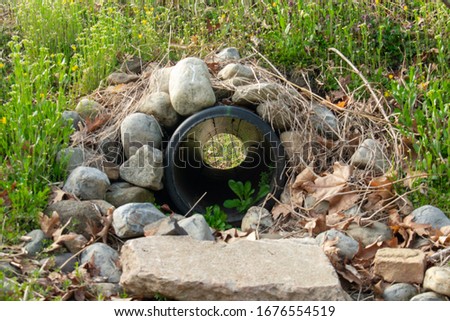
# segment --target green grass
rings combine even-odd
[[[214,49],[226,46],[237,46],[244,56],[259,51],[283,71],[303,70],[316,80],[318,93],[325,94],[340,88],[337,79],[349,79],[343,86],[354,93],[356,99],[367,99],[368,95],[360,80],[339,57],[327,50],[332,47],[342,52],[367,78],[376,92],[386,96],[386,108],[397,115],[397,125],[412,142],[419,157],[410,164],[413,169],[428,173],[428,195],[413,194],[415,204],[432,203],[448,212],[449,180],[448,157],[450,145],[449,133],[450,17],[449,11],[440,1],[403,1],[249,1],[245,6],[239,1],[209,1],[209,7],[199,1],[184,1],[181,9],[157,5],[155,1],[104,1],[98,6],[94,0],[15,0],[1,3],[2,20],[0,42],[0,75],[3,80],[0,84],[1,187],[3,205],[0,210],[2,240],[14,240],[24,230],[36,225],[36,213],[46,205],[49,181],[64,179],[64,174],[54,160],[57,150],[68,143],[69,130],[61,124],[60,111],[74,107],[77,98],[92,91],[128,55],[137,55],[148,61],[174,61],[189,55],[204,56]]]

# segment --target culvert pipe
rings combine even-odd
[[[175,207],[182,213],[192,212],[205,213],[206,207],[217,204],[221,206],[227,214],[229,223],[238,223],[244,215],[235,209],[227,209],[223,207],[224,200],[238,198],[228,186],[229,179],[243,182],[250,181],[256,195],[262,174],[266,176],[270,184],[270,192],[278,198],[284,185],[285,156],[280,140],[270,126],[256,114],[244,108],[231,106],[216,106],[197,113],[189,117],[176,129],[167,145],[165,159],[165,187]],[[227,146],[242,143],[243,160],[229,166],[222,166],[212,165],[207,153],[212,151],[205,151],[205,146],[211,149],[216,145],[209,145],[218,137],[223,137],[224,133],[235,139],[227,139]],[[273,205],[273,201],[267,201],[266,207]],[[229,158],[225,152],[224,159]]]

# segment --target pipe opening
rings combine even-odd
[[[165,186],[172,200],[181,213],[186,213],[195,205],[194,211],[204,214],[206,207],[216,204],[222,207],[225,200],[237,197],[229,187],[227,182],[231,179],[244,182],[250,181],[256,193],[262,176],[269,177],[271,194],[279,195],[284,182],[284,177],[283,173],[285,164],[284,154],[280,141],[267,123],[254,113],[239,107],[219,106],[204,110],[188,118],[179,126],[170,139],[166,152]],[[240,221],[245,213],[239,213],[234,209],[225,209],[230,223]],[[213,156],[214,148],[218,149],[217,158]],[[225,148],[228,148],[228,153],[223,153]],[[234,156],[230,156],[230,151]]]

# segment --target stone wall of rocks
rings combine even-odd
[[[289,158],[302,152],[302,133],[293,128],[290,119],[297,117],[288,107],[278,104],[280,96],[289,95],[290,91],[276,82],[266,82],[258,78],[257,70],[239,62],[240,56],[235,48],[226,48],[214,58],[222,67],[212,81],[207,63],[197,58],[187,58],[180,61],[173,67],[163,68],[152,73],[149,82],[155,89],[140,100],[138,108],[121,121],[119,141],[110,141],[113,151],[103,145],[95,150],[77,146],[62,150],[58,156],[67,158],[69,175],[62,189],[75,198],[51,204],[44,213],[48,215],[57,212],[62,224],[69,223],[73,238],[64,242],[64,246],[76,260],[64,268],[69,272],[79,258],[81,264],[95,264],[98,271],[97,283],[121,283],[127,292],[147,297],[160,293],[175,299],[309,299],[312,292],[318,300],[348,299],[341,288],[336,274],[320,248],[329,241],[333,241],[342,260],[351,260],[362,246],[391,239],[393,233],[386,224],[379,222],[363,227],[353,223],[345,232],[332,229],[318,235],[315,241],[308,240],[301,244],[294,240],[246,241],[241,245],[216,244],[213,232],[202,215],[196,214],[186,218],[183,213],[166,216],[155,205],[154,192],[163,189],[163,154],[161,150],[164,128],[175,128],[182,118],[214,105],[225,96],[234,104],[251,108],[280,132],[280,136]],[[375,258],[375,272],[385,281],[395,283],[383,291],[384,300],[443,300],[450,296],[450,269],[446,267],[435,267],[428,269],[422,251],[413,249],[382,249]],[[383,174],[390,165],[383,146],[375,139],[364,139],[348,160],[356,167],[373,169]],[[312,123],[317,135],[332,141],[337,140],[342,126],[334,112],[319,103],[310,102]],[[257,231],[261,237],[280,238],[268,233],[275,222],[269,210],[259,207],[251,207],[242,221],[242,232]],[[81,99],[74,111],[65,112],[63,116],[78,130],[105,112],[103,106],[91,99]],[[439,228],[450,225],[450,220],[439,210],[428,205],[413,211],[415,222]],[[121,256],[117,250],[104,243],[94,243],[85,247],[93,237],[92,230],[99,231],[111,217],[111,232],[126,243]],[[270,269],[265,270],[259,261],[244,259],[246,247],[253,251],[274,251],[273,255],[278,255],[280,265],[269,263]],[[24,248],[31,257],[43,249],[46,237],[41,230],[28,233],[30,241]],[[128,72],[116,72],[107,79],[112,86],[130,83],[140,78],[128,71],[140,71],[136,64],[127,68]],[[174,265],[172,254],[188,271],[166,271],[162,274],[158,272],[161,267]],[[225,264],[229,274],[207,276],[208,269],[217,270],[217,264]],[[323,271],[324,278],[313,278],[314,282],[303,282],[312,276],[312,271]],[[224,261],[214,259],[214,251],[224,254]],[[202,284],[201,293],[191,288],[191,284]],[[141,247],[147,243],[155,251],[147,252]],[[268,259],[266,254],[252,253],[262,260]],[[148,276],[143,279],[141,272],[144,268]],[[187,247],[183,254],[176,249]],[[298,263],[303,266],[302,272],[297,269]],[[192,249],[196,262],[191,260]],[[419,294],[418,288],[428,292]],[[305,254],[306,260],[298,261]],[[208,262],[201,261],[207,256]],[[261,242],[258,246],[251,242]]]

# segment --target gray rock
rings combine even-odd
[[[79,102],[76,107],[75,110],[79,115],[82,119],[92,119],[99,115],[103,111],[103,107],[100,104],[93,100],[86,98],[82,98]]]
[[[123,72],[128,73],[139,74],[142,72],[142,68],[144,64],[141,58],[137,57],[138,56],[134,56],[122,63],[120,70]]]
[[[131,75],[123,72],[114,72],[108,76],[107,81],[110,85],[129,84],[127,83],[133,82],[139,79],[139,76],[135,75]]]
[[[67,160],[67,171],[71,172],[77,167],[85,165],[96,156],[94,153],[84,148],[80,147],[70,147],[62,149],[58,152],[57,157],[58,162],[62,160]]]
[[[136,113],[129,115],[122,121],[120,129],[121,131],[121,140],[125,155],[128,159],[135,154],[140,147],[147,145],[151,146],[155,148],[160,148],[162,140],[162,134],[160,126],[155,118],[155,117],[140,113]]]
[[[290,129],[291,126],[295,119],[294,113],[290,110],[288,106],[280,103],[276,101],[266,101],[259,105],[256,110],[259,116],[264,120],[270,124],[274,129],[282,131]]]
[[[207,223],[203,215],[199,214],[195,214],[190,217],[179,221],[178,224],[188,235],[194,239],[198,240],[209,241],[214,241],[215,239],[208,224]]]
[[[102,216],[107,216],[108,212],[109,208],[110,209],[114,210],[115,208],[113,205],[108,202],[104,200],[90,200],[91,203],[94,204],[95,207],[97,211],[99,211]]]
[[[439,229],[444,226],[450,225],[450,220],[440,209],[430,205],[425,205],[414,210],[411,214],[413,216],[413,220],[417,223],[423,224],[427,224],[431,225],[434,229]]]
[[[187,232],[185,230],[180,228],[178,224],[176,224],[178,220],[171,217],[166,217],[145,226],[144,229],[144,234],[146,237],[151,236],[176,235],[187,235]]]
[[[241,225],[241,230],[244,231],[250,231],[250,230],[254,231],[258,230],[259,233],[265,232],[273,226],[273,221],[271,213],[265,208],[256,206],[251,206],[248,210],[242,220]]]
[[[191,115],[205,108],[213,106],[216,100],[211,84],[209,72],[205,62],[197,58],[191,58],[193,57],[180,60],[173,69],[170,76],[169,87],[170,100],[175,111],[179,114],[185,116]]]
[[[385,224],[380,222],[374,222],[369,226],[364,227],[357,225],[359,224],[351,223],[347,231],[347,234],[354,239],[360,242],[364,247],[377,241],[385,241],[389,240],[393,237],[391,229]]]
[[[239,52],[237,48],[233,47],[223,48],[217,55],[216,53],[216,61],[239,60],[241,58]]]
[[[322,246],[327,240],[333,240],[337,239],[336,247],[339,251],[338,253],[340,257],[346,258],[350,260],[354,257],[359,250],[359,243],[352,238],[339,231],[335,229],[330,229],[330,230],[320,233],[316,238],[317,243]]]
[[[236,63],[232,63],[227,65],[222,69],[218,73],[217,77],[222,80],[226,80],[237,77],[240,78],[246,78],[251,80],[255,79],[255,74],[251,68],[247,66],[240,64]]]
[[[381,144],[377,141],[373,139],[365,139],[360,145],[355,152],[350,160],[351,164],[362,169],[373,168],[377,172],[385,172],[389,167],[389,163],[383,151]]]
[[[131,203],[122,206],[116,209],[113,214],[113,227],[117,236],[122,238],[126,238],[142,236],[144,235],[144,228],[145,226],[161,219],[165,218],[165,215],[160,211],[151,203]]]
[[[74,271],[77,263],[79,262],[77,257],[75,255],[74,257],[72,253],[65,253],[61,254],[44,259],[40,260],[40,264],[42,265],[46,264],[47,268],[53,269],[59,269],[64,273],[69,273]]]
[[[446,266],[438,267],[434,266],[426,270],[423,284],[423,288],[431,290],[437,293],[445,295],[450,297],[450,266]]]
[[[43,231],[39,229],[37,229],[28,233],[26,236],[31,238],[31,241],[27,243],[24,247],[24,249],[26,252],[28,256],[33,256],[35,255],[44,249],[44,242],[46,238],[46,237]]]
[[[152,74],[150,78],[150,84],[153,89],[154,87],[156,92],[164,92],[168,94],[169,94],[169,85],[170,75],[173,69],[173,67],[167,67],[161,69],[155,70]]]
[[[234,89],[237,87],[249,85],[253,83],[254,83],[254,79],[245,78],[237,77],[233,77],[233,78],[222,81],[222,83],[225,87],[234,88]],[[229,93],[230,93],[230,91],[226,91]]]
[[[112,184],[106,193],[106,201],[117,207],[130,203],[139,203],[154,202],[154,197],[153,193],[146,189],[141,187],[134,186],[128,183],[118,183]]]
[[[232,97],[232,101],[237,104],[246,106],[251,105],[257,105],[269,100],[276,100],[281,93],[284,89],[282,86],[275,83],[259,83],[243,86],[238,87]]]
[[[94,243],[86,248],[81,257],[81,264],[89,263],[93,264],[98,271],[100,277],[104,277],[108,283],[118,283],[120,279],[121,273],[120,269],[119,256],[118,252],[107,245],[103,243]]]
[[[325,200],[318,202],[317,201],[315,197],[311,195],[307,195],[304,201],[304,205],[305,209],[312,211],[313,211],[317,214],[327,214],[328,211],[330,206],[329,201]]]
[[[438,294],[434,292],[426,292],[413,296],[410,301],[448,301],[448,297],[447,299],[445,296]]]
[[[155,190],[161,190],[163,187],[162,179],[163,175],[163,155],[161,151],[155,148],[145,145],[138,150],[135,155],[131,156],[120,168],[120,177],[126,181],[134,185]]]
[[[171,105],[170,97],[168,93],[162,92],[155,92],[145,97],[142,102],[137,111],[154,116],[159,123],[163,126],[168,127],[173,127],[177,124],[178,120],[178,115]]]
[[[16,276],[20,274],[20,270],[10,264],[9,262],[5,261],[0,261],[0,272],[5,276],[10,278]],[[0,289],[1,287],[1,282],[0,284]],[[0,296],[1,298],[1,294]]]
[[[67,249],[73,254],[77,253],[83,248],[84,248],[88,241],[85,236],[84,236],[80,234],[76,234],[76,235],[74,235],[74,239],[64,241],[64,244]],[[74,234],[75,234],[75,233],[71,233]]]
[[[339,122],[334,113],[324,106],[314,102],[312,104],[312,111],[311,120],[312,124],[318,133],[323,136],[330,139],[337,140],[339,137]]]
[[[256,241],[242,240],[228,244],[199,241],[186,236],[156,236],[130,240],[125,243],[121,251],[121,260],[123,272],[120,282],[126,293],[151,299],[156,293],[177,300],[199,300],[203,301],[216,300],[300,300],[348,300],[349,297],[341,287],[337,274],[320,247],[311,239],[262,240]]]
[[[104,199],[107,190],[110,184],[108,177],[101,171],[95,168],[80,166],[73,170],[67,179],[63,187],[63,190],[69,193],[73,194],[81,200]]]
[[[80,128],[79,123],[83,124],[84,122],[82,118],[80,116],[76,111],[64,111],[62,114],[62,118],[68,122],[68,123],[72,123],[72,125],[75,130],[79,130]]]
[[[412,285],[408,283],[397,283],[386,288],[383,293],[383,299],[386,301],[408,301],[415,296],[418,292],[417,288]]]
[[[119,296],[123,291],[122,286],[121,288],[120,284],[114,283],[92,283],[94,284],[89,284],[89,289],[95,293],[96,293],[98,297],[109,298],[115,296]]]
[[[99,213],[94,204],[90,201],[63,200],[59,202],[52,204],[45,209],[44,213],[49,216],[55,211],[59,214],[61,224],[65,225],[71,218],[71,222],[67,228],[68,231],[83,235],[89,240],[91,236],[88,230],[88,225],[92,225],[94,230],[101,230],[102,226],[102,220],[101,213]]]

